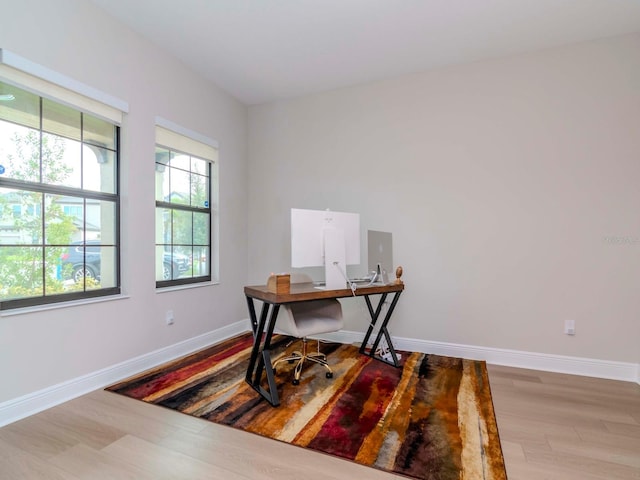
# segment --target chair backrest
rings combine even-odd
[[[282,313],[278,318],[277,328],[292,336],[303,337],[337,331],[343,328],[344,322],[341,304],[337,299],[324,299],[283,305],[280,310]]]

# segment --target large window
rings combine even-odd
[[[158,126],[156,130],[155,170],[156,226],[156,287],[163,287],[212,281],[213,257],[212,230],[214,216],[216,165],[217,148],[186,136]]]
[[[119,206],[118,187],[119,127],[112,121],[84,111],[10,83],[0,80],[0,309],[22,307],[119,293]]]

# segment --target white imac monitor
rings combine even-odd
[[[359,214],[324,210],[291,209],[291,264],[293,268],[325,266],[325,284],[327,289],[342,289],[346,287],[347,278],[346,265],[360,265],[360,219]]]

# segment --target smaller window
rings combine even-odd
[[[215,171],[217,154],[217,149],[192,138],[161,127],[156,127],[155,179],[156,215],[156,287],[162,287],[211,281],[215,270],[213,236],[214,218],[212,214],[215,196],[211,194],[217,190]]]

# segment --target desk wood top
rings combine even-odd
[[[245,295],[250,298],[255,298],[267,303],[277,304],[281,304],[323,299],[338,298],[342,298],[354,296],[354,292],[349,288],[334,290],[327,290],[323,288],[315,287],[313,283],[294,283],[290,285],[290,292],[277,294],[268,290],[266,285],[252,286],[245,286],[244,291]],[[404,284],[393,284],[384,285],[358,286],[355,292],[355,296],[400,292],[404,290]]]

